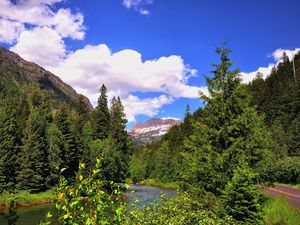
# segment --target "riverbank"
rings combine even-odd
[[[153,179],[149,179],[147,180],[141,181],[136,184],[141,185],[143,185],[155,187],[162,188],[172,189],[176,189],[176,190],[180,188],[180,184],[175,182],[167,183],[163,183]]]
[[[55,198],[55,194],[54,191],[50,190],[45,192],[35,194],[31,194],[31,193],[25,191],[21,191],[13,194],[13,195],[7,192],[1,194],[0,203],[0,208],[8,208],[10,204],[10,202],[14,199],[16,203],[16,207],[31,206],[49,204],[53,202]]]

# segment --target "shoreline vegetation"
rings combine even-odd
[[[180,189],[180,185],[179,182],[173,182],[167,183],[161,182],[157,180],[153,179],[146,179],[148,180],[137,181],[139,182],[134,182],[131,180],[130,180],[131,182],[126,182],[130,184],[140,185],[144,185],[154,187],[170,189],[174,189],[176,190]]]
[[[0,209],[4,209],[9,208],[11,200],[15,200],[16,204],[16,207],[38,206],[41,205],[52,204],[56,197],[55,194],[56,193],[52,190],[48,191],[39,193],[30,193],[26,191],[22,191],[12,194],[8,192],[3,193],[1,194],[0,205]]]
[[[7,192],[1,194],[0,205],[0,209],[4,209],[9,208],[10,204],[10,202],[14,199],[16,202],[16,207],[21,207],[36,206],[50,204],[54,201],[56,197],[54,192],[55,191],[51,190],[49,191],[38,193],[30,193],[26,191],[22,191],[15,193],[12,195],[11,193]],[[127,183],[131,184],[140,185],[144,185],[154,187],[170,189],[174,189],[178,190],[180,185],[177,183],[163,183],[153,179],[149,179],[149,180],[140,181],[135,183],[131,180],[127,180]]]

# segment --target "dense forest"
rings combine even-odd
[[[92,170],[95,158],[102,157],[102,167],[105,168],[103,172],[104,179],[118,182],[122,182],[128,175],[128,162],[132,146],[131,146],[125,130],[126,122],[122,104],[119,97],[113,97],[110,110],[108,106],[106,92],[106,87],[102,85],[98,105],[92,112],[85,102],[83,97],[79,97],[76,107],[72,107],[66,103],[62,103],[58,109],[54,109],[51,105],[47,92],[40,89],[37,83],[32,83],[24,87],[24,93],[13,94],[9,94],[1,101],[0,122],[0,191],[19,190],[27,190],[31,192],[39,192],[47,190],[56,184],[58,176],[63,168],[63,174],[70,182],[75,178],[75,174],[78,170],[79,162],[84,162]]]
[[[81,96],[74,106],[63,102],[57,107],[53,107],[46,91],[41,90],[37,83],[31,83],[23,87],[21,92],[5,94],[0,103],[0,192],[15,192],[22,189],[36,194],[56,186],[57,195],[56,206],[59,212],[59,220],[61,224],[265,224],[263,206],[266,200],[259,188],[264,185],[276,182],[296,184],[300,182],[300,141],[299,137],[300,113],[300,54],[296,55],[293,64],[285,55],[265,81],[260,74],[248,85],[242,84],[238,69],[231,69],[233,63],[229,60],[230,50],[224,47],[215,49],[221,61],[213,66],[212,74],[206,77],[209,96],[199,96],[206,106],[192,113],[187,105],[184,121],[179,125],[174,126],[160,141],[140,147],[134,146],[126,132],[126,119],[120,97],[114,97],[109,105],[106,86],[102,85],[97,106],[93,111]],[[164,183],[175,182],[181,187],[175,198],[163,200],[160,204],[142,209],[132,209],[129,214],[119,184],[124,183],[126,178],[130,178],[135,182],[151,179]],[[40,224],[51,224],[46,221]]]
[[[271,153],[274,157],[274,164],[270,162],[272,172],[266,177],[269,182],[275,181],[284,183],[297,184],[300,182],[300,83],[300,53],[296,54],[292,63],[284,52],[280,62],[272,70],[271,74],[265,79],[262,78],[262,74],[258,73],[256,78],[249,84],[245,85],[241,85],[248,93],[248,104],[256,110],[256,119],[261,121],[265,130],[257,138],[262,139],[258,142],[271,150]],[[223,126],[232,126],[229,122],[228,118],[224,118],[209,111],[209,107],[201,108],[192,114],[189,111],[189,106],[187,105],[184,121],[179,125],[174,126],[159,142],[153,143],[138,149],[133,155],[130,167],[132,177],[135,181],[147,179],[155,179],[164,182],[184,181],[182,171],[184,167],[191,168],[184,160],[186,152],[191,152],[195,145],[194,139],[197,134],[208,128],[199,122],[206,119],[215,124],[214,118],[222,118],[223,123]],[[218,127],[219,133],[222,130],[234,129],[230,127]],[[221,108],[218,113],[225,113]],[[225,134],[221,134],[222,139],[226,137]]]

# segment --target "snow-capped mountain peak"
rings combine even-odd
[[[135,139],[139,142],[145,143],[150,142],[157,140],[167,133],[170,128],[175,125],[177,125],[181,123],[180,119],[171,117],[168,117],[164,118],[153,118],[149,120],[144,123],[139,122],[134,125],[129,131],[128,133]]]

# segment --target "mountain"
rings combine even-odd
[[[129,135],[133,137],[134,140],[138,143],[147,143],[152,142],[158,140],[165,134],[169,131],[169,129],[175,125],[179,125],[181,122],[179,119],[175,118],[153,118],[143,123],[139,122],[134,125],[128,132]]]
[[[19,55],[0,46],[0,99],[9,94],[17,94],[22,92],[22,86],[27,83],[34,81],[38,82],[40,89],[47,90],[53,103],[54,108],[58,103],[64,102],[71,106],[75,106],[78,99],[80,95],[70,86],[65,83],[58,77],[36,64],[22,59]],[[91,109],[92,106],[88,98],[84,97],[86,103]]]

